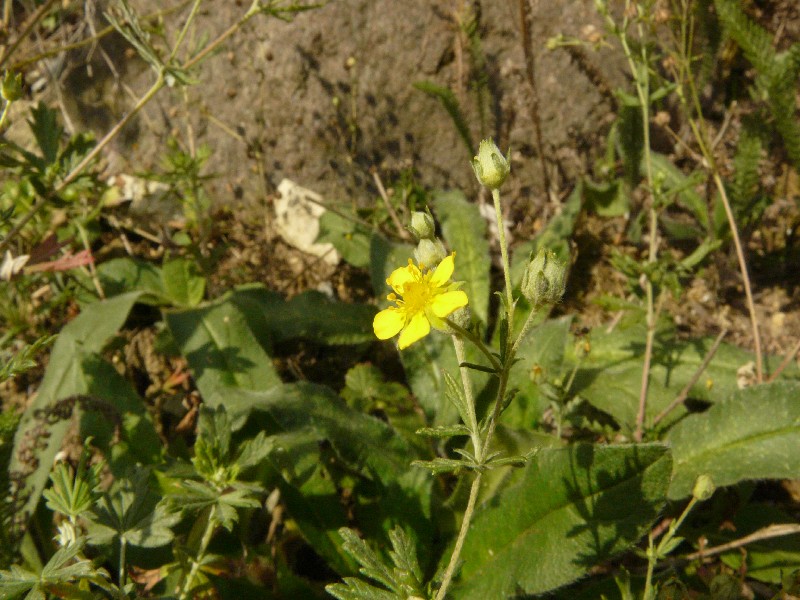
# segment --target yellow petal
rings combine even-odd
[[[396,269],[392,272],[386,282],[398,293],[402,294],[403,286],[407,282],[415,280],[419,278],[419,270],[413,265],[409,264],[408,266]]]
[[[457,309],[467,305],[468,303],[468,298],[465,292],[458,290],[436,295],[432,300],[430,306],[433,313],[438,317],[442,318],[447,316]]]
[[[436,286],[439,287],[443,286],[450,278],[454,270],[454,254],[451,254],[444,258],[436,268],[431,279],[431,283]]]
[[[417,313],[408,324],[403,331],[399,339],[398,344],[399,349],[404,349],[413,343],[419,340],[430,332],[430,325],[424,313]]]
[[[373,327],[376,337],[382,340],[388,339],[396,335],[400,332],[405,322],[405,317],[404,312],[397,308],[391,307],[377,313],[373,322]]]

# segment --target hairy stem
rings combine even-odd
[[[194,582],[211,539],[216,528],[217,522],[213,515],[209,515],[205,530],[202,537],[196,558],[192,560],[192,565],[189,573],[185,581],[180,597],[181,600],[188,598],[193,586]]]
[[[462,366],[460,370],[462,385],[464,392],[467,408],[467,415],[469,422],[465,424],[470,430],[470,434],[475,454],[475,458],[478,463],[481,463],[483,458],[482,445],[477,420],[474,395],[468,367]],[[465,362],[464,340],[458,335],[453,335],[452,338],[455,350],[457,360],[460,365]]]
[[[442,583],[435,597],[435,600],[444,600],[455,572],[463,545],[471,522],[480,488],[482,473],[478,472],[475,477],[471,486],[468,502],[462,521],[461,527],[455,544],[454,549],[444,575]]]

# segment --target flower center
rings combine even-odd
[[[429,304],[433,296],[433,288],[429,282],[424,279],[420,281],[408,282],[403,286],[403,298],[406,310],[411,314],[415,314],[424,311],[427,304]]]

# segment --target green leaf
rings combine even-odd
[[[47,107],[42,101],[37,106],[31,109],[32,119],[28,121],[31,130],[35,138],[40,149],[45,162],[44,165],[49,165],[56,161],[58,154],[59,142],[62,132],[57,122],[56,111]]]
[[[584,181],[584,196],[587,209],[592,210],[599,216],[604,217],[615,217],[624,215],[630,211],[630,198],[620,180],[615,180],[611,182],[595,183],[588,179]]]
[[[710,232],[710,218],[707,203],[695,190],[696,185],[701,181],[703,176],[698,172],[687,176],[674,165],[667,156],[656,153],[651,153],[651,161],[654,178],[658,178],[661,182],[662,191],[668,196],[673,196],[678,203],[691,212],[706,232]]]
[[[645,533],[663,505],[671,471],[671,458],[665,446],[652,444],[620,446],[594,446],[582,443],[563,449],[542,449],[524,470],[518,484],[506,488],[477,514],[463,548],[461,578],[452,596],[458,599],[501,599],[522,594],[539,594],[555,589],[583,576],[594,566],[627,549]]]
[[[463,290],[468,294],[470,310],[484,323],[488,323],[488,311],[490,291],[490,256],[488,243],[486,239],[486,223],[475,204],[468,202],[460,191],[438,192],[433,199],[433,209],[441,225],[444,238],[451,250],[456,252],[454,280],[464,282]]]
[[[126,257],[112,259],[97,266],[97,276],[107,297],[113,297],[127,292],[131,290],[136,290],[153,297],[149,299],[154,303],[160,302],[162,298],[166,295],[161,270],[153,264],[131,258]]]
[[[77,317],[64,327],[54,345],[48,366],[35,398],[27,407],[15,436],[13,457],[9,467],[10,473],[17,473],[25,485],[15,505],[17,515],[23,515],[22,522],[26,522],[38,502],[47,481],[54,458],[69,427],[69,420],[57,420],[51,424],[47,422],[47,412],[53,410],[59,401],[91,392],[92,383],[84,371],[84,362],[86,358],[99,355],[106,343],[124,323],[133,305],[140,298],[141,292],[133,292],[90,305]]]
[[[735,570],[746,569],[747,576],[756,580],[774,584],[780,584],[784,575],[800,569],[800,539],[794,534],[753,541],[746,545],[747,552],[743,554],[739,548],[721,555],[723,562]],[[734,531],[727,528],[703,532],[711,547],[731,542],[751,534],[763,528],[785,524],[794,527],[797,523],[796,519],[770,504],[762,503],[749,503],[738,510],[733,521]],[[746,563],[743,568],[742,561]]]
[[[717,486],[727,486],[744,480],[794,478],[800,474],[800,455],[797,450],[800,439],[800,382],[776,382],[735,391],[728,399],[713,406],[705,413],[690,415],[673,427],[666,438],[674,450],[674,476],[669,492],[670,498],[678,499],[690,495],[696,477],[702,474],[710,475]]]
[[[306,291],[287,301],[282,296],[259,285],[248,285],[237,289],[229,295],[230,301],[240,308],[252,330],[268,340],[264,345],[298,339],[303,339],[323,344],[336,345],[358,344],[375,340],[372,323],[376,310],[372,305],[343,303],[329,299],[326,295],[316,291]]]
[[[512,427],[529,428],[538,423],[551,398],[543,384],[553,382],[561,377],[565,352],[570,336],[571,317],[563,317],[558,319],[548,320],[535,327],[521,344],[517,356],[518,362],[513,365],[509,377],[508,389],[518,389],[517,395],[502,415],[502,422]]]
[[[590,353],[579,360],[574,348],[568,347],[565,357],[565,370],[570,369],[579,361],[578,368],[571,391],[571,395],[579,395],[593,405],[609,414],[623,427],[632,431],[635,426],[640,392],[646,330],[642,323],[627,327],[619,326],[613,331],[596,330],[591,333],[589,339],[591,347]],[[653,351],[649,383],[646,424],[675,399],[700,366],[713,342],[712,338],[702,338],[690,341],[677,341],[671,328],[664,328],[657,331]],[[721,344],[712,360],[689,394],[690,398],[711,403],[721,401],[737,388],[736,370],[752,359],[752,354],[728,344]],[[659,425],[668,426],[686,414],[686,409],[682,406],[672,411]]]
[[[238,509],[255,509],[261,506],[259,496],[263,494],[263,489],[260,485],[237,482],[232,482],[224,489],[220,489],[205,482],[186,480],[179,483],[180,491],[170,495],[167,500],[173,510],[178,510],[187,513],[199,513],[208,508],[212,509],[207,519],[217,522],[228,531],[232,531],[234,524],[239,521]]]
[[[170,511],[164,504],[158,503],[159,497],[150,489],[150,469],[132,469],[128,478],[117,479],[111,489],[96,505],[88,530],[90,545],[106,546],[116,541],[124,541],[126,544],[146,548],[151,548],[165,545],[173,541],[174,535],[171,529],[180,519],[178,512]]]
[[[165,313],[165,320],[182,353],[186,358],[205,403],[212,407],[227,403],[229,395],[236,390],[267,390],[281,384],[270,358],[256,339],[249,327],[241,309],[232,300],[223,299],[205,307],[180,311],[169,311]],[[247,413],[240,412],[237,417],[243,418]],[[233,429],[242,424],[239,420]]]
[[[352,220],[328,210],[321,215],[319,222],[319,234],[317,238],[317,243],[331,243],[347,263],[359,268],[365,268],[370,266],[370,244],[371,232],[367,228]]]
[[[408,395],[408,391],[403,385],[396,382],[386,382],[380,370],[371,364],[358,364],[351,368],[345,376],[345,386],[341,393],[342,398],[353,408],[361,412],[369,412],[375,409],[384,410],[388,407],[394,407],[404,404]]]
[[[175,258],[164,262],[162,269],[162,277],[167,300],[172,304],[179,307],[195,307],[202,301],[205,291],[206,279],[199,273],[199,268],[195,262],[184,258]]]

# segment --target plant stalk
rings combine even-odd
[[[471,486],[468,502],[464,515],[458,537],[440,587],[435,597],[435,600],[444,600],[454,575],[467,533],[469,529],[481,483],[482,473],[478,472],[475,477]]]

